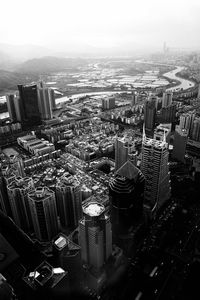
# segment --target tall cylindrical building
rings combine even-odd
[[[93,267],[98,270],[100,269],[112,253],[112,233],[110,220],[109,216],[105,214],[105,207],[97,202],[93,201],[86,204],[83,208],[83,219],[79,221],[79,243],[81,247],[81,251],[82,259],[86,264]]]

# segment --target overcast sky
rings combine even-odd
[[[26,0],[2,0],[0,4],[0,43],[21,44],[29,44],[50,46],[58,48],[66,44],[70,47],[70,45],[83,44],[92,46],[105,48],[114,47],[149,47],[162,48],[164,41],[171,47],[200,48],[200,0],[97,0],[36,0],[32,1]]]

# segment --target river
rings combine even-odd
[[[176,75],[178,73],[184,69],[184,67],[178,66],[173,70],[169,72],[163,74],[163,76],[173,80],[177,80],[181,83],[174,87],[172,87],[167,89],[167,91],[177,91],[181,89],[185,90],[195,86],[194,82],[182,78]],[[110,95],[118,93],[124,93],[124,91],[106,91],[102,92],[92,92],[76,94],[70,96],[66,96],[59,98],[56,99],[56,104],[60,104],[61,103],[66,102],[70,99],[74,99],[88,95],[90,96],[95,95]],[[8,118],[9,116],[8,112],[3,112],[5,113],[0,113],[0,119]]]
[[[192,87],[194,87],[195,83],[186,79],[184,79],[176,75],[176,74],[185,69],[185,67],[183,67],[177,66],[176,69],[171,71],[164,74],[162,75],[168,78],[173,80],[177,80],[181,83],[174,87],[168,88],[167,91],[174,91],[183,90],[181,89],[186,90]]]

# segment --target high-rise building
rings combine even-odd
[[[171,124],[160,124],[155,128],[154,132],[154,136],[152,137],[156,140],[158,140],[162,141],[165,135],[166,141],[169,145],[170,141],[171,131],[171,126],[172,128]]]
[[[80,183],[76,177],[74,176],[66,176],[66,174],[64,174],[59,181],[56,186],[56,200],[58,212],[60,219],[61,224],[63,227],[67,227],[74,228],[78,226],[78,222],[82,217],[82,205],[81,188]]]
[[[7,105],[8,110],[10,119],[14,122],[16,121],[16,117],[15,104],[14,105],[15,99],[15,95],[13,94],[8,94],[10,95],[6,95]]]
[[[144,108],[144,118],[145,128],[147,132],[147,133],[151,135],[153,131],[155,125],[155,121],[157,108],[158,100],[157,102],[157,97],[153,97],[155,96],[151,97],[146,101]]]
[[[194,119],[192,128],[191,135],[192,140],[196,141],[200,141],[200,118],[195,118],[197,119]]]
[[[131,106],[133,106],[137,104],[138,100],[138,95],[134,92],[133,91],[131,102]]]
[[[40,87],[42,88],[38,88],[38,101],[39,109],[42,121],[43,120],[47,120],[52,119],[52,100],[51,98],[52,96],[49,88]]]
[[[5,165],[1,165],[0,170],[0,209],[8,216],[12,217],[11,209],[9,200],[7,187],[14,179],[15,181],[15,175],[12,170],[12,168],[11,170],[7,164]]]
[[[186,129],[190,132],[189,133],[190,136],[193,130],[193,125],[195,118],[195,114],[193,113],[185,113],[181,115],[180,118],[180,123],[179,125],[181,129]]]
[[[22,103],[23,112],[22,116],[23,118],[23,122],[24,122],[30,125],[37,125],[41,124],[41,118],[39,108],[38,89],[37,85],[35,84],[31,85],[18,85],[19,95],[20,98]]]
[[[103,110],[107,110],[115,108],[115,99],[113,96],[112,98],[108,98],[102,99],[102,108]]]
[[[81,251],[82,259],[86,264],[95,268],[96,269],[100,269],[110,256],[112,252],[112,233],[110,220],[109,216],[105,214],[105,208],[101,203],[95,202],[90,202],[86,204],[83,208],[83,219],[79,221],[79,243],[81,247]]]
[[[170,190],[171,192],[170,183],[170,176],[168,162],[168,155],[169,157],[168,148],[168,144],[167,144],[164,135],[163,141],[158,141],[154,139],[147,138],[143,129],[142,155],[142,159],[141,170],[145,177],[144,203],[144,209],[150,216],[154,216],[159,209],[170,197]]]
[[[173,105],[170,105],[166,107],[162,107],[160,113],[160,119],[159,121],[163,123],[173,123],[175,122],[176,114],[176,104],[171,104]]]
[[[80,246],[71,241],[70,239],[63,234],[59,234],[55,239],[53,243],[53,249],[54,255],[56,258],[57,264],[61,266],[63,269],[68,271],[69,273],[69,278],[72,282],[75,280],[80,280],[81,276],[81,270],[82,266],[81,257],[81,250]]]
[[[173,93],[168,91],[169,92],[165,92],[163,93],[162,104],[162,108],[166,107],[165,108],[172,105]]]
[[[128,138],[126,137],[120,138],[122,139],[117,138],[115,144],[115,170],[117,170],[128,160],[129,156],[132,152],[135,152],[135,143]]]
[[[7,105],[8,110],[9,114],[9,116],[12,122],[21,122],[22,120],[22,111],[21,102],[20,98],[13,94],[8,94],[10,95],[6,95]]]
[[[15,174],[17,176],[24,177],[25,173],[24,175],[24,167],[22,157],[21,159],[20,155],[15,155],[13,154],[9,156],[8,161],[9,168],[12,169],[13,174]]]
[[[11,208],[12,213],[12,217],[15,223],[22,229],[26,231],[31,229],[32,224],[32,220],[31,218],[29,205],[27,196],[28,196],[29,191],[30,193],[34,188],[34,183],[32,179],[27,177],[23,178],[19,177],[15,177],[15,181],[14,179],[7,187],[9,200]]]
[[[173,148],[172,157],[179,161],[183,162],[184,164],[185,160],[185,154],[187,141],[188,135],[188,130],[186,129],[181,129],[180,126],[176,126],[175,132],[174,135],[174,141]]]
[[[109,187],[110,206],[111,214],[112,229],[114,242],[118,244],[120,243],[119,239],[127,235],[132,227],[141,219],[143,210],[143,204],[144,182],[144,176],[140,170],[130,161],[128,161],[115,172],[115,177],[110,180]]]
[[[38,187],[33,191],[28,194],[28,200],[31,212],[31,214],[33,222],[34,231],[37,239],[41,241],[51,241],[58,233],[58,221],[56,204],[55,195],[54,191],[51,190],[46,187]]]
[[[54,110],[56,108],[55,93],[54,89],[49,88],[49,95],[51,103],[52,110]]]

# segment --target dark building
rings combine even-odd
[[[54,190],[53,191],[46,187],[38,187],[34,190],[30,191],[30,193],[28,193],[28,201],[31,213],[33,224],[34,231],[37,239],[41,241],[49,241],[55,237],[58,233],[59,232],[58,223],[56,203]]]
[[[153,98],[148,99],[145,104],[144,109],[144,117],[145,129],[148,136],[148,133],[151,137],[155,124],[156,117],[157,105],[157,100],[154,96]]]
[[[73,283],[80,281],[82,272],[81,271],[82,267],[81,256],[81,250],[80,246],[74,243],[68,238],[63,234],[59,234],[55,239],[53,243],[53,250],[57,265],[60,265],[63,269],[68,271],[69,273],[69,280]]]
[[[11,209],[8,196],[7,189],[6,181],[4,177],[2,176],[0,176],[0,210],[4,213],[9,216],[12,216],[11,211]]]
[[[37,85],[35,84],[33,85],[18,85],[19,95],[20,98],[22,103],[22,118],[24,123],[26,123],[31,126],[32,125],[37,125],[41,124],[41,118],[39,110],[38,90]]]
[[[104,205],[97,203],[99,202],[91,201],[83,206],[83,218],[79,222],[79,243],[81,247],[81,254],[83,262],[89,266],[99,271],[110,256],[112,252],[112,235],[110,219],[106,213]]]
[[[50,300],[55,299],[66,299],[63,297],[67,297],[69,290],[68,276],[68,272],[59,267],[55,268],[51,266],[47,261],[43,261],[36,269],[29,273],[23,278],[25,286],[25,290],[26,298],[24,299],[35,299],[48,299]]]
[[[186,148],[188,136],[188,130],[186,129],[181,129],[180,126],[176,126],[176,129],[174,135],[174,141],[173,148],[172,157],[179,161],[183,162],[183,163],[185,162],[185,158]]]
[[[117,137],[115,144],[115,171],[116,171],[129,159],[130,155],[135,153],[135,145],[134,141],[130,141],[130,139],[128,138],[124,137],[120,139],[118,138]]]
[[[162,108],[161,111],[159,118],[160,118],[159,122],[164,123],[173,123],[175,122],[176,114],[176,104],[172,104],[172,105],[165,107]]]
[[[0,210],[0,233],[17,253],[20,257],[20,259],[25,267],[29,267],[31,266],[33,267],[41,261],[42,257],[42,256],[38,250],[35,243],[30,239],[28,235],[23,232],[12,220],[12,219],[8,217]]]
[[[0,273],[0,299],[5,300],[12,300],[16,299],[15,296],[15,295],[14,291],[12,287],[7,281],[5,277]]]
[[[111,221],[112,225],[113,239],[114,243],[119,244],[119,240],[129,235],[130,230],[142,218],[143,210],[143,200],[144,184],[145,180],[143,174],[132,162],[128,161],[115,173],[115,177],[110,181],[109,186],[110,203],[111,211]]]

